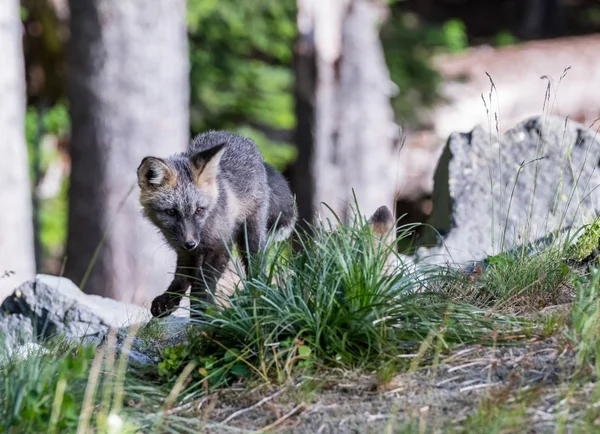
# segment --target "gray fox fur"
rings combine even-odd
[[[272,231],[275,239],[281,240],[289,237],[293,230],[297,217],[293,196],[287,182],[279,172],[264,162],[255,143],[246,138],[223,131],[209,131],[194,138],[190,143],[187,151],[165,158],[145,157],[137,170],[140,198],[144,214],[161,232],[168,243],[177,252],[177,264],[174,278],[166,292],[153,300],[151,310],[153,316],[165,316],[177,307],[187,288],[191,286],[191,296],[199,298],[205,297],[207,285],[212,292],[228,263],[232,246],[236,244],[247,274],[250,258],[264,247],[268,232]]]

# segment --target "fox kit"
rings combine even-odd
[[[256,146],[251,140],[223,131],[211,131],[199,135],[191,141],[187,151],[167,158],[147,157],[143,159],[137,171],[141,205],[145,215],[162,233],[168,243],[177,252],[177,263],[175,276],[166,293],[155,298],[152,303],[151,311],[154,316],[164,316],[177,306],[188,287],[192,286],[191,295],[197,297],[205,297],[204,283],[212,292],[228,264],[231,248],[235,243],[240,253],[244,269],[248,272],[248,258],[264,247],[268,231],[274,231],[274,238],[280,240],[287,238],[292,232],[297,218],[292,194],[287,183],[280,173],[264,162]]]

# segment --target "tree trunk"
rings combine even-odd
[[[386,10],[383,5],[367,0],[333,0],[326,2],[315,0],[298,0],[298,38],[296,46],[296,100],[298,160],[292,172],[292,183],[296,193],[300,218],[311,221],[315,213],[328,213],[320,204],[325,203],[343,220],[348,221],[350,207],[354,205],[353,190],[362,215],[370,215],[383,204],[394,210],[395,190],[395,173],[398,151],[395,147],[400,130],[393,122],[393,113],[389,99],[392,87],[378,34],[378,26]]]
[[[4,0],[0,9],[0,52],[2,56],[2,65],[0,69],[0,94],[2,98],[0,105],[0,149],[2,153],[0,160],[0,203],[4,209],[0,213],[0,301],[12,289],[25,280],[34,276],[35,272],[31,195],[31,190],[28,169],[27,150],[24,133],[25,99],[24,66],[22,47],[22,32],[18,0]]]
[[[71,151],[72,164],[69,195],[69,220],[66,274],[88,292],[127,301],[143,302],[166,290],[174,268],[174,257],[154,229],[141,215],[136,182],[136,170],[143,157],[148,155],[165,156],[184,149],[188,141],[188,107],[189,103],[187,47],[184,0],[154,0],[151,5],[143,0],[71,0],[71,43],[69,57],[69,95],[72,126]]]
[[[521,36],[525,39],[531,39],[552,38],[560,35],[564,14],[560,0],[526,0],[525,2],[521,28]]]

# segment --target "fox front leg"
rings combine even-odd
[[[190,293],[190,303],[193,307],[194,299],[204,302],[208,301],[208,296],[207,291],[212,295],[214,295],[218,282],[228,265],[230,257],[227,249],[224,247],[206,253],[203,261],[198,271],[197,279],[193,281]],[[193,308],[190,313],[191,318],[196,316]]]
[[[180,278],[175,278],[171,283],[167,291],[163,294],[153,299],[151,307],[151,312],[154,317],[164,317],[170,314],[178,306],[183,295],[189,285],[188,279]]]
[[[163,317],[169,315],[179,304],[185,292],[190,285],[190,279],[185,275],[189,273],[190,261],[186,258],[179,257],[178,260],[174,278],[166,292],[153,300],[151,306],[151,312],[154,317]]]

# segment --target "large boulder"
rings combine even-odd
[[[455,133],[451,135],[439,161],[434,178],[433,211],[427,223],[437,231],[426,229],[420,242],[421,246],[436,247],[418,250],[418,257],[427,256],[431,262],[461,263],[480,260],[488,256],[525,244],[548,238],[552,233],[588,223],[597,215],[600,204],[600,172],[598,168],[600,144],[594,132],[581,124],[556,117],[533,117],[519,124],[498,138],[496,133],[487,131],[480,126],[468,133]]]
[[[146,323],[151,317],[150,312],[143,307],[83,293],[73,282],[65,278],[46,275],[37,275],[35,279],[21,284],[0,306],[0,331],[3,335],[6,344],[10,347],[20,342],[30,342],[38,338],[44,338],[58,334],[68,341],[76,339],[90,343],[100,343],[111,328],[125,327],[139,323]]]

